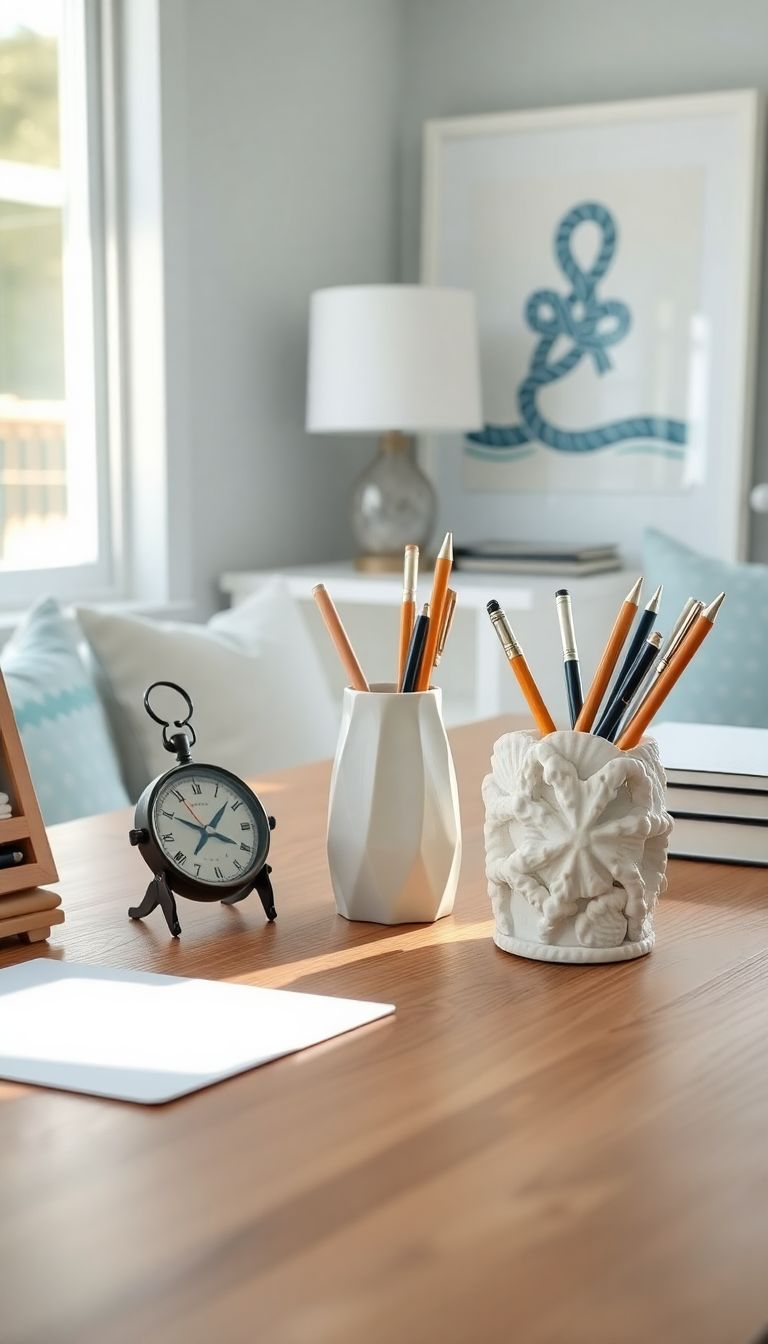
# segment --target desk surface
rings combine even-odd
[[[273,854],[279,921],[266,928],[256,897],[233,909],[181,902],[182,939],[172,942],[157,912],[144,926],[128,922],[125,909],[144,889],[147,870],[126,842],[127,813],[59,826],[51,832],[68,922],[53,933],[48,956],[394,1001],[396,1017],[157,1110],[0,1083],[0,1282],[3,1344],[124,1344],[263,1340],[275,1344],[468,1344],[563,1344],[746,1344],[768,1315],[765,1272],[768,1213],[768,880],[765,870],[675,862],[658,917],[658,947],[648,959],[616,966],[569,967],[520,961],[493,947],[483,872],[480,782],[501,723],[485,722],[452,734],[463,801],[464,865],[456,915],[434,926],[393,928],[348,924],[335,915],[323,853],[327,766],[304,767],[257,783],[278,819]],[[5,944],[0,964],[40,953]]]

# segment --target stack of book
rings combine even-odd
[[[671,856],[768,866],[768,729],[670,722],[657,725],[654,731],[667,777],[667,807],[674,820],[669,850]]]
[[[457,546],[454,552],[455,568],[468,572],[503,574],[542,574],[563,577],[575,577],[612,571],[621,568],[621,560],[616,546],[612,544],[588,544],[553,542],[524,542],[489,541]]]

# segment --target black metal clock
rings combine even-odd
[[[267,858],[275,819],[267,814],[257,795],[238,776],[218,765],[192,763],[190,752],[197,738],[191,723],[193,707],[189,694],[175,683],[160,681],[153,683],[144,694],[144,705],[151,718],[162,726],[164,747],[176,755],[177,764],[148,785],[136,804],[134,828],[129,832],[129,842],[137,847],[154,875],[142,902],[128,911],[130,918],[141,919],[160,906],[174,938],[181,933],[174,893],[192,900],[234,904],[256,890],[270,922],[277,918]],[[171,720],[162,719],[150,705],[150,693],[162,686],[178,693],[187,705],[186,718]]]

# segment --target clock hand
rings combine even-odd
[[[174,820],[175,820],[184,825],[199,832],[205,830],[205,826],[202,824],[196,824],[174,814]]]
[[[186,800],[182,798],[181,802],[182,801],[184,805],[193,817],[198,826],[204,827],[205,823],[200,822],[200,820],[192,808]]]
[[[209,825],[215,830],[220,823],[222,817],[227,805],[226,800],[225,802],[211,819]]]
[[[195,856],[200,853],[210,837],[207,833],[203,830],[200,836],[196,847],[194,851]]]
[[[236,842],[230,837],[218,832],[214,832],[210,838],[214,838],[224,842],[230,844],[234,845]]]

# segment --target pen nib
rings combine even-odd
[[[654,613],[654,614],[658,613],[661,597],[663,590],[663,584],[660,584],[653,594],[647,605],[646,610]]]

